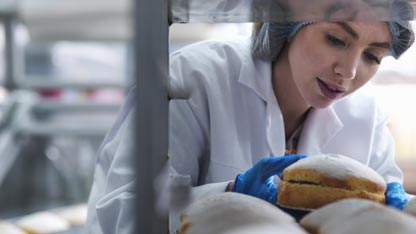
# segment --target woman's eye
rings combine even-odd
[[[328,35],[327,33],[326,38],[331,45],[343,47],[346,46],[346,42],[342,41],[344,40],[338,39],[338,38],[333,36],[329,34]]]
[[[381,62],[381,59],[380,59],[376,56],[373,54],[369,52],[365,52],[364,55],[367,61],[374,62],[378,64],[382,63]]]

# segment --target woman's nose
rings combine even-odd
[[[356,77],[357,69],[359,60],[357,56],[351,55],[345,55],[335,63],[334,67],[334,71],[336,74],[344,79],[352,80]]]

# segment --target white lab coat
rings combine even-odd
[[[227,182],[234,179],[237,174],[245,171],[262,158],[267,157],[285,155],[285,134],[282,116],[271,85],[271,64],[251,57],[249,40],[236,41],[220,42],[211,41],[195,44],[172,54],[170,72],[173,87],[189,87],[191,91],[189,100],[171,100],[170,109],[170,126],[169,153],[171,166],[180,174],[189,175],[192,183],[194,199],[198,199],[210,193],[224,192]],[[387,126],[387,116],[381,112],[374,98],[366,92],[367,88],[363,89],[337,102],[328,108],[311,110],[305,122],[298,145],[298,154],[312,155],[320,153],[335,153],[349,156],[374,169],[388,182],[397,181],[402,183],[402,174],[394,159],[394,142]],[[127,119],[120,127],[114,137],[104,143],[98,159],[94,185],[89,202],[89,222],[91,233],[99,233],[99,225],[104,233],[128,233],[123,230],[131,205],[133,176],[129,174],[132,170],[128,153],[122,151],[129,149],[123,135],[130,130],[128,114]],[[176,214],[171,214],[170,231],[177,229],[178,222]],[[127,108],[122,114],[131,110]]]

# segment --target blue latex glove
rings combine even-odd
[[[277,175],[280,176],[283,170],[290,165],[298,160],[307,157],[303,155],[286,155],[288,156],[273,157],[265,158],[256,163],[253,167],[248,170],[243,174],[238,174],[234,182],[234,185],[232,191],[249,195],[257,197],[276,205],[277,197],[277,189],[273,182],[273,176]]]
[[[400,183],[396,182],[389,182],[391,183],[387,183],[387,188],[385,194],[386,200],[386,204],[388,205],[396,208],[402,210],[407,203],[408,201],[404,189]]]

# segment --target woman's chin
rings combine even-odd
[[[312,107],[316,109],[323,109],[328,107],[332,104],[335,103],[335,100],[331,100],[325,99],[327,100],[322,100],[316,101],[312,103],[311,104]]]
[[[332,99],[327,97],[323,95],[321,95],[317,98],[311,100],[310,105],[311,106],[317,109],[321,109],[326,108],[340,100],[347,96],[347,95],[344,94],[344,95]]]

